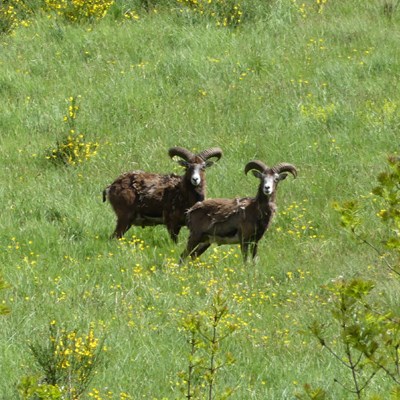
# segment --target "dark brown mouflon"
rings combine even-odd
[[[298,172],[293,164],[281,163],[271,168],[258,160],[254,160],[247,163],[245,167],[245,174],[252,170],[254,176],[260,179],[259,185],[256,197],[248,197],[229,199],[208,199],[197,203],[187,211],[187,223],[190,233],[186,249],[181,256],[181,263],[189,255],[194,259],[202,254],[213,243],[220,244],[240,244],[244,261],[247,260],[249,247],[251,246],[252,258],[256,256],[258,243],[268,228],[276,209],[275,199],[278,183],[286,178],[289,171],[295,178]]]
[[[132,225],[144,227],[162,224],[166,226],[172,240],[176,243],[181,227],[185,225],[185,212],[197,202],[205,199],[206,186],[205,169],[214,163],[208,159],[215,157],[218,161],[222,155],[222,150],[218,147],[214,147],[195,154],[182,147],[171,147],[168,153],[171,158],[175,156],[180,158],[177,162],[185,168],[185,174],[181,176],[174,174],[163,175],[139,170],[125,173],[120,176],[103,191],[103,201],[109,201],[117,217],[117,224],[112,237],[121,238]]]

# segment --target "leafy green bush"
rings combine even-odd
[[[186,398],[189,399],[202,398],[210,400],[215,398],[216,377],[219,370],[223,368],[234,364],[235,360],[231,353],[222,354],[221,347],[222,342],[234,333],[237,328],[234,323],[229,320],[233,315],[229,313],[227,302],[219,291],[214,297],[211,307],[207,310],[203,310],[193,314],[189,314],[185,319],[183,323],[183,329],[188,335],[188,341],[190,348],[187,370],[179,373],[185,384],[182,388]],[[227,399],[233,392],[233,388],[226,388],[221,398]]]
[[[334,208],[340,213],[341,223],[344,228],[348,230],[359,240],[374,249],[385,262],[387,267],[393,272],[400,275],[400,169],[400,157],[396,155],[388,157],[388,170],[383,172],[378,175],[378,180],[379,184],[374,188],[369,196],[363,196],[359,199],[355,199],[339,204],[335,203]],[[375,216],[383,225],[382,236],[378,243],[374,243],[368,230],[365,228],[367,221],[371,219],[371,210],[375,211]]]
[[[24,400],[37,399],[55,400],[60,398],[77,399],[86,391],[91,380],[101,360],[104,340],[101,340],[95,337],[93,325],[91,325],[88,331],[85,335],[80,336],[76,330],[70,331],[58,325],[56,321],[52,321],[49,325],[50,334],[47,341],[31,343],[29,347],[39,368],[42,375],[39,380],[34,376],[24,377],[20,384],[19,388]]]
[[[18,386],[19,395],[22,400],[55,400],[62,399],[62,392],[60,388],[56,385],[46,384],[41,382],[40,378],[33,376],[23,378]]]
[[[344,382],[334,379],[357,399],[361,399],[378,373],[385,373],[394,383],[393,398],[398,398],[398,386],[400,382],[400,362],[399,358],[400,340],[400,316],[398,311],[383,301],[374,301],[370,294],[376,285],[375,281],[356,278],[349,280],[340,277],[324,288],[330,293],[329,299],[332,321],[321,323],[316,321],[310,326],[310,330],[320,343],[349,373],[349,378]],[[342,226],[350,231],[356,238],[376,251],[394,277],[400,277],[400,157],[391,155],[388,159],[389,170],[379,174],[377,187],[372,190],[372,203],[381,208],[375,215],[387,226],[385,239],[381,241],[386,251],[378,247],[382,244],[374,244],[368,235],[368,230],[363,231],[363,227],[371,216],[366,206],[362,207],[359,201],[351,200],[340,205],[335,203],[334,208],[340,213]],[[326,398],[326,392],[319,390],[321,400]],[[370,196],[362,198],[370,200]]]

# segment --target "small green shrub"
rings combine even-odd
[[[93,325],[91,325],[85,335],[80,336],[76,330],[69,331],[61,326],[59,327],[55,320],[49,324],[49,335],[48,340],[44,342],[31,343],[29,347],[34,357],[35,362],[40,369],[41,374],[40,381],[34,377],[37,375],[26,377],[23,379],[19,386],[20,393],[24,394],[26,400],[35,399],[43,399],[52,400],[60,398],[73,399],[78,399],[87,389],[89,384],[92,379],[101,360],[104,340],[101,340],[95,337]],[[40,393],[44,394],[48,397],[39,397]]]
[[[387,226],[389,234],[384,243],[388,249],[395,250],[400,259],[400,156],[390,156],[388,159],[389,170],[379,174],[378,179],[379,185],[373,189],[373,194],[379,198],[383,204],[384,207],[379,211],[378,216],[385,225]]]
[[[23,378],[18,386],[18,390],[21,400],[55,400],[62,399],[62,392],[60,388],[56,385],[41,383],[39,378],[34,376],[31,376]]]
[[[331,314],[333,318],[332,324],[320,323],[315,322],[310,326],[310,330],[320,343],[343,367],[349,371],[349,379],[345,382],[334,380],[358,399],[362,398],[377,374],[383,372],[395,383],[396,387],[400,384],[400,363],[398,353],[400,346],[400,332],[399,315],[383,304],[375,304],[371,298],[371,293],[375,285],[373,281],[358,279],[347,280],[340,278],[325,287],[330,293]]]
[[[358,400],[364,397],[377,373],[385,373],[395,384],[393,391],[397,397],[400,380],[400,361],[399,357],[400,341],[400,317],[397,310],[381,301],[377,302],[371,298],[371,293],[376,284],[372,281],[359,278],[348,280],[340,277],[324,288],[330,292],[329,301],[332,319],[330,323],[314,321],[310,327],[312,333],[323,347],[346,369],[350,372],[346,382],[336,381]],[[373,189],[371,196],[363,196],[363,201],[367,199],[380,209],[375,216],[386,226],[384,241],[381,236],[380,244],[374,244],[365,227],[366,221],[371,218],[371,212],[361,201],[353,200],[333,205],[340,214],[342,226],[349,231],[361,242],[370,246],[379,256],[394,277],[400,277],[400,156],[388,156],[389,169],[378,175],[378,186]]]
[[[310,384],[305,384],[303,387],[303,392],[294,393],[297,400],[327,400],[328,398],[326,391],[321,388],[314,388],[309,385]]]
[[[388,156],[388,170],[383,172],[378,175],[378,185],[374,188],[369,196],[363,196],[359,199],[351,200],[341,204],[335,203],[334,208],[340,213],[341,225],[363,243],[371,247],[385,262],[390,271],[400,275],[400,165],[400,157],[396,155]],[[372,238],[369,231],[365,227],[367,221],[371,219],[371,212],[375,212],[375,217],[383,224],[382,235],[376,244]]]
[[[230,353],[222,354],[221,343],[230,336],[236,330],[236,326],[229,321],[232,316],[229,311],[226,301],[219,292],[214,297],[210,308],[187,316],[183,323],[183,329],[188,335],[188,342],[190,347],[187,370],[179,373],[180,378],[184,381],[183,391],[186,395],[186,399],[206,399],[211,400],[216,398],[216,379],[218,371],[227,366],[233,365],[235,361],[233,357]],[[226,400],[233,392],[233,388],[228,388],[217,396]]]
[[[71,130],[67,137],[62,141],[57,143],[56,148],[51,150],[50,153],[46,157],[46,158],[56,162],[60,161],[65,164],[70,165],[75,165],[84,161],[86,161],[93,157],[98,152],[96,152],[98,145],[97,143],[85,142],[85,138],[83,134],[79,134],[72,130]]]

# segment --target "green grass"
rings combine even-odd
[[[396,82],[400,79],[399,12],[387,19],[380,1],[354,1],[327,3],[321,15],[310,10],[304,19],[294,3],[276,1],[236,29],[221,29],[200,18],[192,20],[171,12],[142,14],[140,20],[120,22],[107,17],[95,25],[73,25],[38,16],[29,27],[17,29],[13,35],[0,37],[0,201],[2,208],[0,239],[1,274],[11,287],[1,294],[12,313],[1,318],[0,361],[0,399],[17,399],[16,388],[22,377],[37,373],[27,343],[48,336],[47,328],[52,319],[83,332],[92,322],[99,337],[105,334],[107,350],[89,389],[99,389],[101,399],[120,399],[120,392],[128,393],[132,399],[183,399],[178,372],[187,368],[189,349],[182,327],[183,316],[207,308],[216,292],[222,291],[238,329],[223,344],[222,352],[231,351],[237,363],[218,372],[216,392],[236,387],[232,399],[291,399],[304,383],[324,387],[335,400],[352,396],[333,380],[345,375],[338,364],[305,331],[314,318],[330,318],[322,286],[340,275],[374,278],[391,303],[398,304],[398,283],[388,276],[373,251],[354,243],[340,228],[339,218],[331,203],[367,195],[376,184],[376,175],[385,168],[386,155],[399,151],[400,95]],[[169,158],[166,150],[175,144],[197,150],[219,145],[225,151],[222,159],[207,171],[208,197],[254,196],[259,181],[243,173],[244,165],[255,157],[270,165],[284,161],[297,165],[300,177],[282,182],[278,195],[278,214],[270,230],[260,243],[258,262],[243,266],[237,246],[225,246],[208,250],[198,263],[176,266],[188,233],[183,229],[178,246],[172,245],[164,227],[130,229],[124,242],[108,241],[116,220],[109,204],[102,204],[102,189],[121,173],[138,168],[156,172],[181,172]],[[64,121],[70,97],[80,96],[76,125],[87,141],[99,143],[97,155],[75,167],[54,165],[44,157],[69,131]],[[385,393],[390,383],[380,374],[373,382],[370,393]],[[370,237],[379,243],[379,223],[370,221]],[[144,242],[141,247],[131,243],[132,234]]]

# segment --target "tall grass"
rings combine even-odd
[[[187,367],[189,350],[183,327],[185,316],[206,310],[216,293],[221,292],[228,303],[230,321],[237,329],[222,345],[223,354],[232,353],[236,363],[218,372],[215,390],[234,389],[232,399],[291,399],[304,383],[325,387],[333,398],[349,398],[350,394],[333,380],[343,374],[305,332],[313,318],[328,318],[327,299],[320,287],[340,275],[373,277],[391,302],[398,303],[397,285],[381,268],[375,254],[358,245],[342,232],[331,203],[368,195],[385,163],[386,154],[399,151],[400,96],[396,83],[400,77],[398,10],[389,19],[380,1],[354,1],[326,3],[320,14],[311,0],[304,11],[299,1],[256,3],[256,12],[236,28],[220,28],[212,21],[169,11],[167,7],[146,13],[138,6],[139,19],[120,21],[111,15],[95,24],[73,24],[38,14],[29,25],[0,38],[0,197],[2,208],[0,239],[1,274],[11,287],[1,293],[12,313],[1,317],[0,362],[2,369],[0,392],[2,399],[18,398],[16,388],[23,377],[40,373],[27,346],[46,336],[50,321],[60,321],[73,330],[87,331],[91,326],[106,337],[102,363],[84,398],[113,399],[167,399],[184,398],[179,372]],[[278,217],[260,244],[258,262],[243,266],[238,248],[229,245],[207,251],[199,262],[176,265],[188,234],[183,230],[177,247],[170,242],[165,228],[132,228],[124,241],[108,241],[116,220],[110,206],[102,203],[101,192],[119,173],[134,169],[181,173],[169,158],[166,150],[174,144],[198,150],[218,145],[225,151],[219,163],[207,171],[209,198],[255,195],[257,180],[242,173],[246,162],[256,157],[271,165],[282,160],[297,165],[300,178],[283,183],[278,191]],[[69,131],[64,119],[72,96],[80,99],[76,126],[88,142],[98,143],[97,154],[76,166],[54,165],[45,156]],[[375,380],[370,393],[385,393],[390,385],[382,375]],[[371,221],[371,235],[379,241],[379,228]]]

